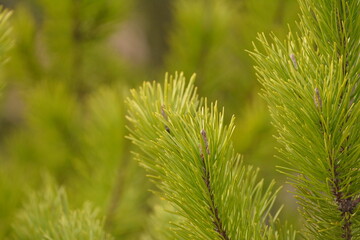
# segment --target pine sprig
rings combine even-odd
[[[14,225],[14,229],[15,235],[13,239],[22,240],[40,239],[59,240],[74,240],[83,239],[106,240],[112,240],[111,236],[104,232],[102,226],[102,222],[98,217],[98,212],[91,207],[90,204],[85,204],[83,208],[78,210],[74,210],[70,209],[66,193],[63,188],[56,189],[55,187],[49,184],[44,191],[32,194],[23,209],[19,213],[16,221]]]
[[[271,36],[271,42],[262,34],[258,36],[262,49],[256,46],[252,54],[257,64],[256,68],[259,80],[264,85],[264,96],[268,100],[274,123],[278,131],[278,140],[282,144],[281,155],[287,165],[282,169],[292,180],[297,189],[296,195],[301,206],[301,213],[305,217],[308,236],[312,239],[360,239],[359,213],[360,181],[359,163],[360,155],[359,141],[360,137],[359,74],[360,22],[358,14],[360,10],[360,1],[334,0],[329,1],[299,0],[302,13],[301,20],[299,24],[300,34],[296,35],[290,32],[288,40],[283,43],[276,36]]]
[[[193,84],[194,76],[186,86],[184,76],[181,74],[174,77],[166,77],[164,85],[146,83],[138,90],[133,90],[131,98],[127,99],[129,110],[127,118],[132,125],[129,129],[131,133],[129,137],[139,148],[140,153],[135,154],[137,158],[147,171],[159,188],[158,193],[172,204],[175,209],[175,214],[180,215],[180,222],[173,223],[177,238],[182,239],[280,239],[278,231],[266,225],[278,190],[273,190],[274,182],[265,188],[263,181],[259,181],[257,177],[258,171],[249,166],[244,166],[239,155],[235,154],[230,140],[234,127],[233,120],[226,126],[223,117],[223,111],[219,112],[216,103],[208,104],[206,100],[202,100],[197,97],[196,90]]]

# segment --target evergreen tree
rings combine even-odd
[[[360,0],[299,0],[301,11],[301,19],[299,23],[299,33],[290,32],[288,40],[283,42],[273,35],[269,41],[263,34],[259,35],[260,47],[257,46],[252,54],[257,64],[256,69],[260,80],[264,87],[264,97],[269,103],[271,113],[278,132],[277,138],[281,145],[280,154],[286,165],[280,170],[288,175],[296,189],[295,195],[300,205],[300,212],[305,219],[305,239],[360,239],[360,173],[359,169],[360,149],[360,107],[359,103],[360,91],[359,83],[360,21]]]

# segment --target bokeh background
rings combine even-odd
[[[225,107],[227,120],[234,114],[236,118],[236,129],[233,139],[236,150],[242,154],[246,163],[260,168],[262,177],[268,182],[275,177],[279,186],[284,185],[277,201],[277,206],[285,205],[282,214],[283,218],[296,226],[299,222],[294,201],[285,177],[276,171],[276,166],[282,163],[275,157],[277,144],[266,105],[259,95],[261,88],[256,80],[252,61],[246,50],[252,50],[258,32],[273,33],[285,39],[289,27],[295,27],[299,12],[296,0],[90,0],[1,0],[0,4],[14,11],[11,20],[14,45],[8,55],[8,61],[0,70],[1,91],[0,104],[0,240],[10,236],[14,230],[11,226],[17,213],[27,198],[28,193],[42,187],[49,176],[60,185],[65,186],[72,206],[77,207],[88,201],[97,207],[105,218],[105,229],[119,239],[146,239],[146,231],[153,222],[151,216],[158,200],[148,190],[151,186],[142,170],[132,158],[131,153],[133,147],[124,137],[127,133],[124,100],[129,95],[129,89],[139,86],[143,81],[163,81],[165,72],[183,71],[188,78],[195,72],[200,95]]]

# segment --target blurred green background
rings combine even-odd
[[[153,223],[152,214],[158,201],[148,190],[151,186],[143,171],[131,157],[132,145],[123,137],[127,134],[124,101],[130,88],[137,87],[141,82],[156,80],[162,83],[165,72],[183,71],[188,78],[195,72],[200,95],[213,101],[218,100],[220,106],[224,106],[228,119],[234,114],[236,118],[236,130],[233,139],[236,150],[242,154],[246,163],[260,167],[262,176],[268,181],[275,177],[279,186],[285,183],[285,177],[276,172],[275,166],[281,164],[276,158],[276,143],[267,108],[259,94],[261,90],[252,67],[253,63],[246,50],[250,50],[258,32],[273,33],[285,39],[289,25],[294,28],[298,13],[297,0],[73,0],[1,0],[0,4],[14,11],[11,20],[14,46],[8,54],[8,61],[0,70],[0,81],[2,86],[0,98],[0,240],[11,236],[13,231],[12,225],[18,211],[27,199],[27,194],[42,187],[49,175],[58,184],[66,187],[70,203],[76,208],[88,200],[100,210],[101,215],[105,217],[105,229],[118,239],[146,239],[148,226]],[[286,204],[281,216],[296,225],[298,221],[295,203],[290,193],[291,189],[286,183],[277,201],[277,207]]]

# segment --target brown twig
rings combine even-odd
[[[214,196],[210,181],[210,173],[209,173],[207,165],[205,161],[205,157],[203,152],[202,150],[200,156],[202,161],[203,167],[203,179],[207,188],[210,198],[210,204],[209,208],[211,212],[213,215],[213,219],[212,223],[214,224],[214,230],[221,235],[224,240],[230,240],[224,228],[221,220],[219,216],[218,209],[215,203]],[[208,155],[210,154],[209,144],[208,143],[208,139],[205,130],[202,130],[201,133],[205,147],[205,150]]]
[[[351,214],[352,214],[359,203],[360,202],[360,198],[354,199],[351,197],[344,197],[344,193],[339,190],[341,187],[341,182],[337,168],[338,168],[337,165],[334,165],[334,176],[333,183],[332,192],[335,198],[335,201],[338,207],[339,212],[340,211],[344,221],[342,228],[343,230],[342,238],[347,239],[345,240],[350,240],[352,239],[351,222]]]

